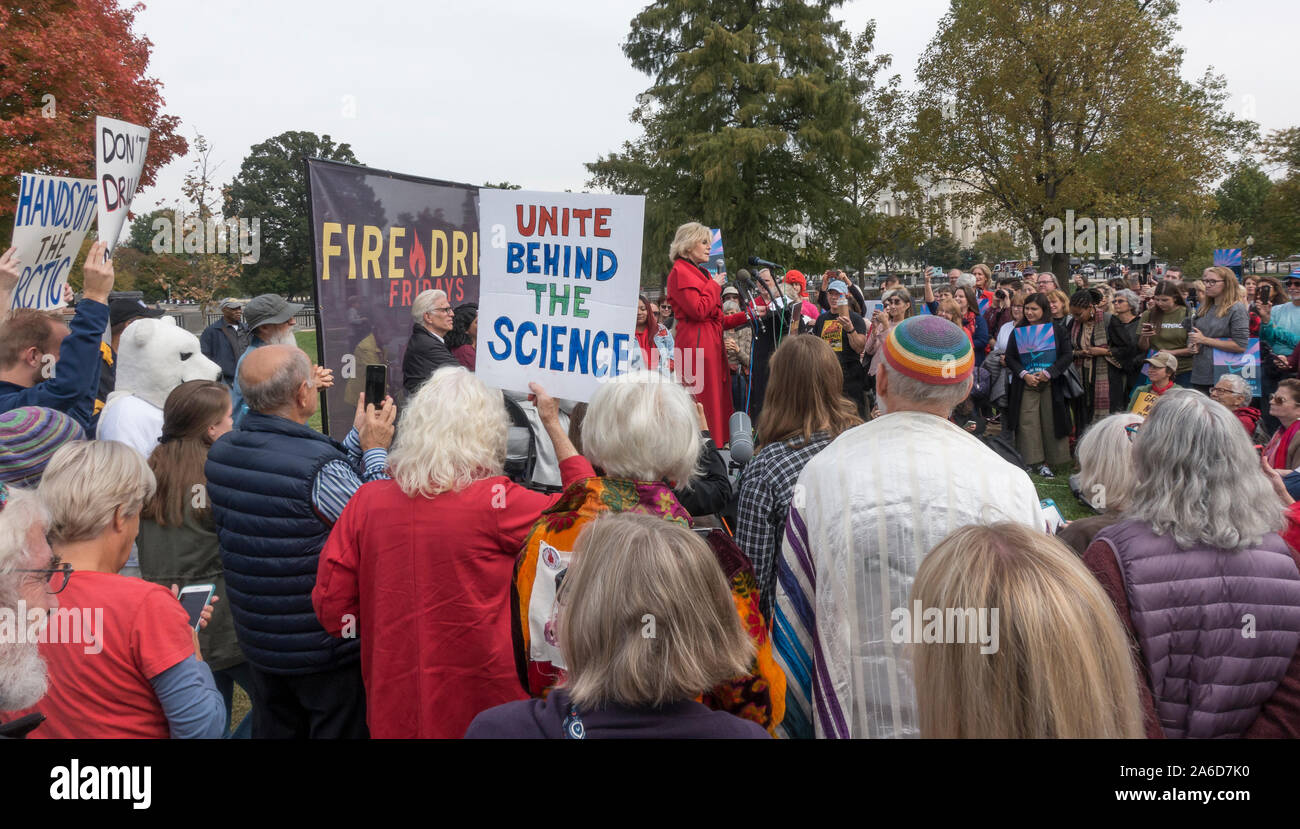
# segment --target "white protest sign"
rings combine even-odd
[[[481,188],[479,194],[481,287],[475,373],[490,387],[526,392],[530,381],[539,382],[552,397],[588,402],[600,382],[626,370],[633,350],[640,277],[644,207],[644,196],[531,192]]]
[[[115,247],[127,218],[130,205],[137,188],[145,161],[150,133],[147,128],[102,116],[96,116],[96,177],[99,184],[98,231],[99,239],[108,244],[110,254]]]
[[[92,180],[24,173],[21,175],[12,242],[21,265],[18,282],[13,294],[12,307],[44,309],[62,306],[63,289],[85,237],[96,216],[96,183]]]

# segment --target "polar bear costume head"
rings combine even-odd
[[[221,380],[221,368],[202,354],[198,337],[176,325],[173,317],[138,319],[130,323],[123,333],[119,345],[115,389],[109,397],[109,402],[121,396],[134,395],[161,409],[171,391],[183,382],[194,380]]]

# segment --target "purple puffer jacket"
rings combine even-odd
[[[1229,552],[1207,548],[1179,549],[1173,538],[1156,536],[1146,524],[1128,520],[1102,530],[1094,540],[1106,542],[1114,553],[1123,577],[1131,615],[1162,728],[1168,738],[1241,738],[1280,683],[1300,643],[1300,573],[1286,543],[1276,534],[1268,534],[1256,548]]]

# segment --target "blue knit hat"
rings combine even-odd
[[[0,415],[0,483],[23,487],[34,487],[38,485],[45,469],[55,451],[68,442],[85,438],[85,432],[77,422],[62,412],[42,407],[28,406],[11,410]]]

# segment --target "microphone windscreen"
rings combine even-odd
[[[754,452],[751,417],[744,411],[737,411],[730,417],[729,428],[731,437],[730,444],[730,452],[732,460],[742,464],[752,459]]]

